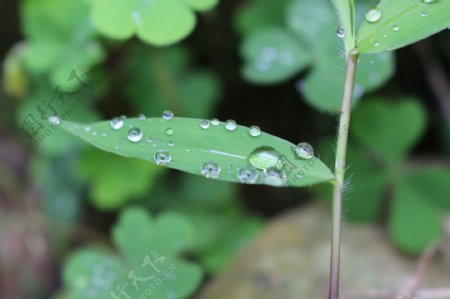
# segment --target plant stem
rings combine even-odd
[[[345,164],[347,147],[348,133],[350,123],[351,105],[356,74],[356,67],[359,54],[353,50],[348,53],[347,62],[346,73],[344,90],[339,125],[337,139],[337,145],[335,165],[335,170],[336,182],[333,193],[333,203],[332,236],[331,253],[330,272],[329,299],[339,299],[340,254],[342,205],[342,200],[344,187],[345,171]]]

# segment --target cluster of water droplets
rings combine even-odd
[[[382,12],[379,7],[375,7],[373,8],[372,8],[368,11],[367,12],[365,16],[366,21],[370,23],[375,23],[379,21],[382,17],[383,16]],[[392,27],[392,31],[395,32],[399,32],[400,30],[400,26],[396,24],[395,23]],[[435,0],[419,0],[424,4],[431,4],[437,1]],[[428,12],[427,10],[423,10],[420,12],[420,16],[424,18],[428,16]],[[373,43],[375,47],[378,47],[382,44],[378,41],[377,41]],[[385,33],[382,37],[386,38],[389,36]],[[338,35],[339,37],[339,33],[338,31]]]

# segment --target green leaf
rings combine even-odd
[[[125,266],[118,257],[104,250],[97,248],[86,248],[73,253],[65,265],[63,274],[64,284],[69,291],[67,299],[85,299],[90,298],[111,299],[110,291],[114,290],[117,284],[125,280]]]
[[[281,28],[272,27],[259,30],[254,32],[248,36],[244,41],[241,49],[242,55],[246,61],[243,71],[244,76],[249,80],[256,83],[273,83],[282,81],[287,79],[298,73],[302,69],[306,66],[310,59],[310,56],[304,47],[298,41],[295,36]]]
[[[426,122],[426,116],[424,110],[417,100],[410,98],[404,98],[399,101],[393,102],[389,102],[376,99],[367,101],[356,110],[354,114],[354,126],[352,131],[355,138],[362,144],[367,147],[381,160],[389,164],[396,163],[400,161],[417,141],[423,132]]]
[[[397,246],[409,253],[419,254],[430,245],[441,237],[443,232],[442,221],[442,212],[435,206],[431,203],[429,198],[425,196],[413,185],[406,181],[400,181],[396,187],[392,207],[390,214],[389,228],[390,234]]]
[[[81,178],[90,183],[90,197],[97,208],[104,210],[111,210],[119,208],[131,199],[142,196],[152,188],[156,178],[158,177],[162,169],[151,164],[143,163],[139,160],[135,159],[129,159],[94,149],[86,151],[81,155],[78,165],[78,172]],[[116,171],[104,171],[113,164]],[[130,181],[130,173],[134,175]]]
[[[179,41],[191,33],[195,26],[196,18],[193,9],[201,10],[205,10],[214,6],[218,2],[213,0],[155,0],[150,3],[143,0],[130,1],[114,0],[94,0],[91,17],[94,25],[100,32],[111,38],[118,39],[127,39],[136,34],[139,38],[148,43],[159,46],[169,45]]]
[[[337,12],[340,21],[341,27],[345,31],[344,42],[345,48],[347,53],[354,48],[355,44],[355,5],[353,0],[332,0]]]
[[[155,155],[166,159],[159,159],[160,164],[164,164],[168,167],[199,175],[209,175],[223,181],[240,182],[238,175],[241,171],[245,171],[254,183],[261,184],[297,186],[306,186],[321,182],[329,181],[334,178],[333,174],[318,158],[306,159],[299,158],[294,152],[295,145],[289,142],[263,132],[258,136],[252,137],[248,127],[238,126],[232,131],[227,130],[224,123],[210,124],[208,129],[201,129],[201,119],[174,118],[169,120],[161,118],[148,118],[144,120],[133,118],[124,121],[123,128],[114,131],[108,121],[85,125],[64,121],[60,123],[62,128],[103,150],[127,157],[134,157],[149,161],[155,162]],[[127,137],[131,127],[140,129],[141,137],[137,142],[131,142]],[[250,166],[249,159],[250,155],[253,160],[253,164],[257,169]]]
[[[417,169],[416,171],[408,173],[405,178],[419,192],[422,197],[427,199],[430,203],[434,203],[439,206],[450,211],[450,171],[448,167],[438,166],[426,166]]]
[[[396,49],[408,45],[425,38],[450,26],[450,2],[445,0],[401,0],[391,1],[383,0],[375,8],[382,14],[378,21],[372,22],[367,21],[363,22],[358,31],[356,48],[362,53],[372,53]]]

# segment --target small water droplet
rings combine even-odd
[[[345,30],[341,27],[339,27],[337,31],[337,36],[340,38],[344,38],[345,36]]]
[[[133,127],[133,128],[130,129],[127,135],[128,140],[130,140],[132,142],[139,142],[142,138],[143,134],[141,130],[138,128]]]
[[[210,125],[216,126],[220,125],[220,123],[219,119],[215,118],[213,118],[210,123],[212,124]]]
[[[399,31],[400,27],[398,25],[394,25],[396,26],[393,26],[392,30],[396,32]]]
[[[428,16],[428,12],[426,11],[422,11],[420,15],[423,17],[427,17]]]
[[[240,169],[238,172],[237,177],[240,183],[252,184],[256,183],[257,180],[259,175],[256,169],[252,167],[247,167],[249,168]]]
[[[95,132],[94,130],[91,134],[91,135],[96,136],[97,134],[96,130]]]
[[[295,176],[296,179],[303,179],[305,175],[306,174],[302,171],[299,171]]]
[[[272,168],[268,169],[266,174],[264,178],[264,183],[271,186],[285,186],[286,184],[286,176],[283,170],[281,170],[277,168]]]
[[[139,120],[145,120],[146,118],[147,117],[143,114],[140,114],[138,117]]]
[[[366,13],[365,17],[367,21],[372,23],[376,22],[381,19],[382,14],[380,9],[378,8],[372,8]]]
[[[203,164],[201,168],[201,174],[207,178],[212,178],[214,179],[219,177],[221,170],[220,166],[218,163],[212,162],[207,162]]]
[[[85,130],[87,132],[88,132],[92,129],[90,128],[92,127],[89,126],[85,127],[84,131]]]
[[[375,47],[379,47],[380,46],[380,42],[375,42],[374,45]]]
[[[234,131],[237,127],[237,125],[235,121],[233,120],[227,120],[225,124],[225,126],[226,130],[230,131]]]
[[[251,126],[249,129],[249,134],[254,137],[260,136],[261,135],[261,131],[259,127],[257,126]]]
[[[280,153],[273,148],[268,146],[265,146],[257,148],[255,150],[251,152],[248,158],[249,163],[254,167],[258,169],[265,170],[272,167],[276,167],[278,163],[280,157]]]
[[[167,133],[165,134],[169,136],[173,135],[174,131],[172,128],[167,128],[165,133]]]
[[[174,116],[173,112],[166,110],[168,111],[164,111],[162,115],[163,119],[167,120],[171,120]]]
[[[121,149],[120,148],[120,147],[116,145],[115,148],[117,150]]]
[[[200,127],[203,129],[208,129],[210,125],[210,122],[207,120],[202,120],[200,123]]]
[[[174,141],[170,141],[166,144],[170,147],[173,147],[175,145]]]
[[[110,122],[110,126],[115,130],[118,130],[122,128],[124,123],[124,118],[122,117],[115,117],[117,118],[113,118]]]
[[[422,2],[426,4],[430,4],[434,2],[436,0],[422,0]]]
[[[146,140],[148,143],[152,143],[153,142],[153,138],[151,137],[147,137]]]
[[[172,157],[171,156],[169,152],[164,150],[162,150],[155,153],[154,158],[155,163],[159,165],[166,165],[171,162]]]
[[[59,126],[61,123],[60,117],[58,116],[50,116],[48,119],[48,120],[51,124]]]
[[[106,137],[107,135],[107,133],[106,132],[102,132],[101,135],[102,137]]]
[[[308,143],[304,142],[302,142],[295,146],[294,150],[296,154],[299,158],[306,159],[311,159],[314,155],[314,150],[312,146]]]

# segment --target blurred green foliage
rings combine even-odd
[[[143,113],[148,116],[160,116],[163,110],[171,110],[180,116],[208,119],[232,106],[233,100],[240,102],[236,111],[226,111],[227,116],[247,112],[249,121],[265,119],[256,117],[260,108],[278,106],[278,98],[258,100],[249,113],[240,99],[224,98],[238,93],[248,97],[248,91],[276,92],[287,86],[321,114],[339,111],[344,73],[344,44],[336,35],[338,23],[330,1],[282,0],[252,0],[234,4],[220,4],[232,8],[234,29],[241,39],[236,46],[233,39],[216,42],[223,37],[207,36],[215,46],[232,53],[222,61],[235,63],[229,68],[241,68],[242,78],[234,78],[235,72],[217,74],[218,67],[208,60],[210,49],[195,36],[181,45],[172,45],[186,38],[194,29],[197,18],[216,6],[218,0],[153,0],[154,7],[146,1],[68,0],[24,0],[19,3],[22,40],[11,47],[3,62],[3,90],[9,97],[6,102],[14,107],[17,132],[21,131],[30,164],[21,176],[30,177],[32,188],[37,187],[39,208],[48,222],[48,235],[56,257],[66,257],[61,269],[63,281],[57,298],[109,298],[136,275],[141,278],[161,275],[153,267],[141,267],[146,256],[167,258],[161,265],[166,270],[174,263],[176,278],[166,280],[156,289],[154,298],[185,298],[197,288],[204,273],[219,273],[241,247],[252,240],[264,224],[261,217],[250,212],[243,204],[245,197],[236,186],[199,177],[172,173],[152,164],[99,151],[49,124],[48,117],[57,114],[68,120],[86,123],[123,114],[134,116]],[[420,103],[421,99],[396,96],[403,91],[398,81],[379,92],[395,71],[394,52],[362,55],[359,62],[354,98],[363,100],[355,110],[348,153],[350,179],[346,186],[346,215],[349,220],[385,224],[394,244],[405,252],[417,254],[442,235],[442,218],[450,208],[449,193],[450,172],[447,161],[440,156],[430,162],[417,147],[424,138],[424,130],[441,130],[448,143],[449,130],[442,126],[428,101],[426,110]],[[333,160],[335,139],[327,138],[318,152],[323,159]],[[356,24],[362,24],[366,10],[376,3],[369,0],[356,2]],[[114,224],[110,243],[101,243],[97,235],[110,228]],[[437,47],[448,54],[448,33]],[[30,289],[37,284],[28,273],[22,279]],[[315,114],[301,106],[304,111],[298,111],[298,119]],[[264,188],[261,193],[254,193],[258,203],[266,201]],[[92,226],[95,237],[79,238]],[[281,123],[287,119],[275,119],[269,114],[267,123]],[[13,179],[1,164],[6,183]],[[211,14],[212,20],[205,27],[223,20]],[[215,35],[216,26],[200,33]],[[1,116],[9,116],[9,106],[5,105]],[[295,138],[304,131],[305,123],[295,132]],[[249,88],[243,79],[259,85]],[[430,29],[423,26],[417,29],[418,34]],[[36,202],[19,199],[19,205]],[[129,285],[129,292],[137,292],[135,286]],[[311,124],[316,132],[322,124]],[[26,292],[36,295],[44,290]],[[375,96],[365,97],[378,90]],[[375,27],[365,24],[367,30]]]

